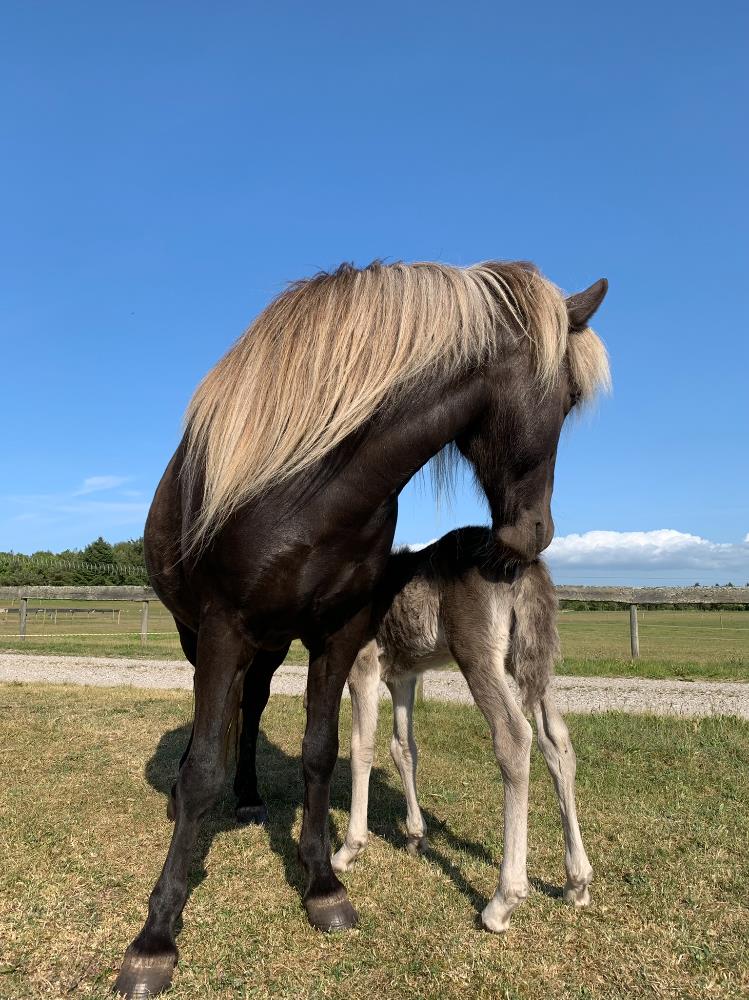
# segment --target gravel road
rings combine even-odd
[[[647,713],[688,717],[731,715],[749,719],[749,684],[734,682],[698,682],[620,678],[592,678],[558,677],[554,682],[561,712],[596,713],[612,710],[636,714]],[[164,689],[192,689],[192,669],[187,663],[176,661],[37,655],[14,653],[0,653],[0,682],[37,682],[101,686],[127,686]],[[428,699],[452,702],[471,703],[472,699],[462,675],[455,671],[427,672],[424,682],[424,695]],[[272,693],[301,694],[305,687],[306,667],[283,665],[274,677]]]

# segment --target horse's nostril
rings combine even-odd
[[[537,546],[539,549],[543,548],[544,543],[545,539],[545,526],[543,521],[537,521],[535,524],[535,533]]]

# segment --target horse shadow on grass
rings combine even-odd
[[[259,788],[270,814],[266,826],[270,847],[282,861],[287,883],[301,895],[305,888],[304,872],[298,859],[298,844],[292,830],[303,798],[301,755],[291,756],[267,738],[261,729],[257,745],[257,767]],[[406,809],[403,794],[391,786],[383,769],[373,767],[370,783],[369,830],[405,855],[406,836],[402,829]],[[233,768],[223,792],[203,822],[189,881],[189,893],[206,878],[205,862],[214,837],[239,828],[234,814],[235,800],[231,784],[233,777]],[[164,733],[145,768],[145,776],[150,785],[164,796],[164,823],[169,792],[178,772],[180,758],[187,744],[191,729],[189,724]],[[429,835],[437,833],[452,848],[498,869],[497,861],[484,845],[455,835],[443,820],[422,808]],[[469,900],[475,912],[484,908],[488,898],[473,887],[458,867],[443,853],[432,845],[427,855]],[[331,785],[331,808],[348,812],[350,805],[351,773],[349,759],[339,757]],[[561,895],[561,889],[536,880],[531,880],[537,890],[553,896]],[[337,846],[345,833],[345,824],[342,830],[331,830],[331,843]],[[366,856],[357,864],[367,864]]]

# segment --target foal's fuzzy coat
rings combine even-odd
[[[564,827],[567,880],[564,899],[576,905],[587,905],[592,872],[581,840],[574,799],[575,756],[566,727],[547,687],[559,652],[556,594],[543,562],[537,561],[521,569],[498,566],[489,528],[465,528],[452,532],[420,552],[397,551],[390,557],[376,638],[361,651],[349,677],[353,711],[352,754],[352,810],[345,841],[333,860],[334,870],[347,871],[367,844],[367,787],[373,759],[380,679],[389,686],[394,705],[394,733],[390,750],[403,782],[407,801],[408,851],[416,854],[426,848],[426,829],[416,796],[415,779],[417,755],[412,723],[416,674],[455,660],[467,679],[475,700],[490,725],[505,788],[505,845],[499,889],[482,914],[484,926],[494,931],[506,930],[512,910],[527,896],[526,857],[528,779],[531,730],[508,686],[505,668],[518,682],[525,707],[534,713],[539,743],[554,781]]]

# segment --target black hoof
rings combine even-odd
[[[127,950],[118,976],[113,988],[114,994],[133,1000],[145,1000],[149,997],[157,995],[168,989],[172,982],[173,973],[177,960],[176,954],[172,953],[149,955],[134,951],[131,945]]]
[[[256,825],[261,826],[266,825],[268,818],[267,807],[263,804],[252,806],[238,806],[235,813],[237,821],[243,825]]]
[[[341,889],[333,895],[307,899],[304,904],[310,924],[317,929],[326,932],[332,932],[354,928],[359,920],[357,912],[350,902],[345,890]]]

